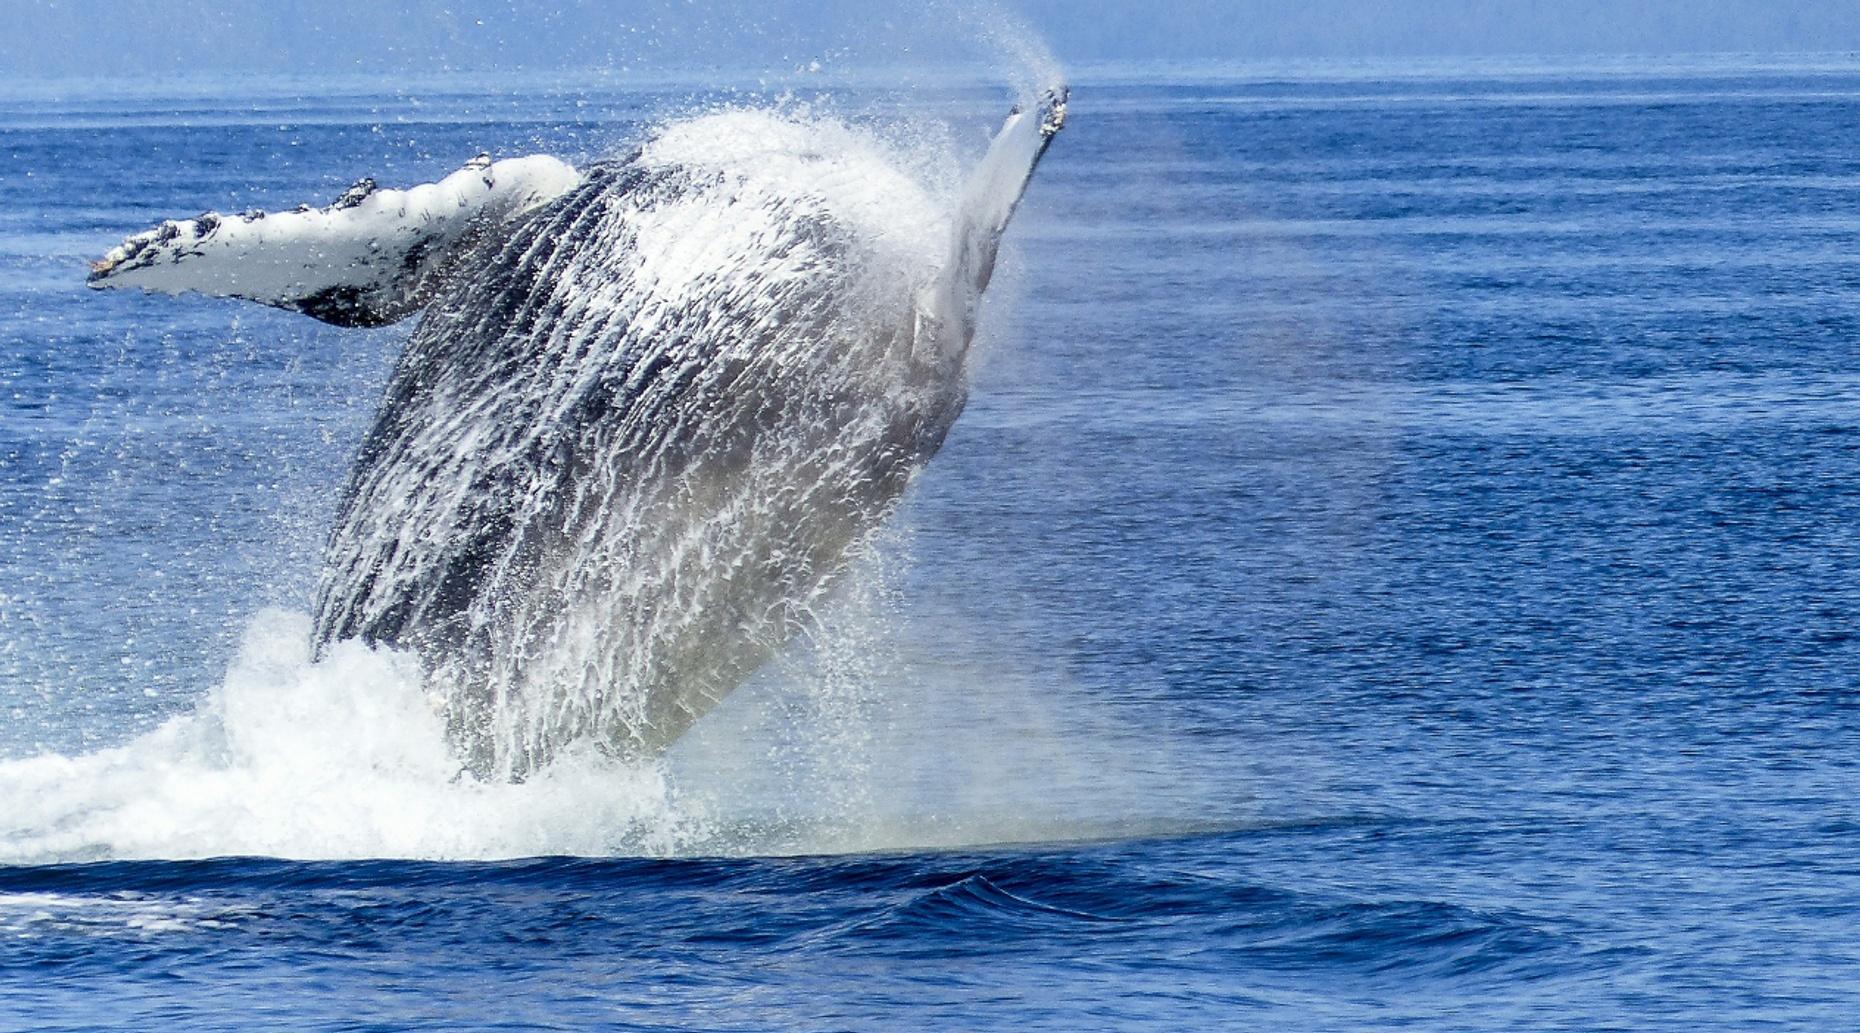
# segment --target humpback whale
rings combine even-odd
[[[578,169],[550,156],[476,160],[435,183],[394,191],[364,179],[327,207],[174,220],[127,239],[92,266],[89,285],[243,298],[344,326],[379,326],[420,314],[356,458],[327,542],[314,612],[317,648],[352,638],[417,654],[465,769],[481,779],[522,779],[576,743],[630,759],[656,756],[796,635],[950,430],[967,400],[966,357],[1002,236],[1037,163],[1066,119],[1066,90],[1057,87],[1012,111],[954,198],[938,200],[871,137],[836,122],[741,109],[661,126],[628,156]]]

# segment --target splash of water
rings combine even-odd
[[[309,621],[303,614],[269,610],[254,618],[226,678],[197,709],[122,747],[76,757],[52,755],[0,763],[0,860],[22,863],[110,858],[185,858],[232,855],[344,858],[381,856],[475,858],[561,854],[667,853],[693,833],[694,818],[676,808],[662,770],[621,765],[591,752],[568,755],[527,784],[482,783],[462,774],[433,701],[423,689],[418,664],[410,657],[349,642],[315,663],[308,653]]]
[[[896,581],[912,558],[897,533],[866,556],[799,649],[766,671],[658,762],[632,765],[587,749],[565,751],[522,783],[477,779],[463,768],[446,733],[443,700],[428,692],[413,656],[348,643],[313,661],[307,648],[308,616],[275,609],[254,617],[228,674],[196,710],[118,748],[77,756],[48,755],[0,764],[0,864],[253,855],[314,859],[404,858],[482,860],[549,855],[654,856],[809,854],[1079,840],[1185,831],[1232,820],[1216,807],[1181,808],[1194,763],[1150,730],[1120,726],[1079,697],[1050,663],[951,665],[951,644],[986,637],[950,626],[913,627]]]
[[[1041,95],[1065,87],[1066,75],[1060,62],[1042,35],[1020,14],[999,3],[982,0],[947,0],[932,9],[944,9],[988,55],[997,74],[1014,88],[1021,105],[1032,105]]]

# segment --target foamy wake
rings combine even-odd
[[[1197,831],[1233,822],[1237,796],[1211,797],[1192,752],[1153,729],[1127,727],[1046,672],[1032,678],[898,655],[914,636],[888,608],[887,587],[866,576],[803,651],[745,687],[657,764],[633,767],[586,749],[569,749],[522,783],[480,782],[465,772],[448,742],[439,706],[423,689],[418,664],[405,655],[346,642],[315,662],[307,649],[309,617],[272,610],[256,615],[226,676],[194,710],[122,747],[89,754],[0,761],[0,864],[251,856],[311,859],[485,860],[539,856],[652,856],[813,854],[1062,841]],[[0,900],[0,935],[10,921]],[[939,640],[961,633],[940,626]]]
[[[52,755],[0,763],[0,863],[136,858],[177,859],[237,855],[319,858],[401,857],[471,859],[560,854],[670,853],[691,833],[695,822],[675,808],[662,770],[629,767],[594,754],[569,752],[522,784],[483,784],[463,773],[446,742],[443,720],[422,688],[418,664],[407,656],[344,642],[318,663],[309,657],[309,618],[303,614],[269,610],[254,618],[225,680],[197,709],[120,748],[74,757]]]

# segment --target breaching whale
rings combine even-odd
[[[436,183],[393,191],[363,180],[328,207],[175,220],[128,239],[93,265],[89,285],[244,298],[345,326],[381,326],[420,313],[338,503],[316,598],[317,648],[353,638],[418,654],[464,765],[479,778],[521,779],[574,743],[633,759],[658,754],[805,626],[857,547],[882,525],[910,479],[938,449],[967,400],[965,360],[1002,235],[1041,156],[1066,119],[1066,91],[1057,87],[1011,113],[953,202],[936,200],[871,137],[831,121],[734,110],[664,126],[629,156],[576,169],[550,156],[474,161]]]

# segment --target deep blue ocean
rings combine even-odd
[[[85,290],[85,262],[163,217],[327,201],[364,174],[394,186],[434,180],[478,152],[610,155],[692,109],[767,99],[670,83],[317,80],[8,84],[0,94],[0,1020],[3,1030],[1096,1030],[1850,1030],[1860,1023],[1860,161],[1860,63],[1828,60],[1077,70],[1071,111],[1014,224],[975,357],[973,403],[913,490],[876,566],[823,632],[744,686],[653,771],[498,788],[420,781],[421,756],[366,680],[291,662],[335,497],[407,328],[345,331],[249,304]],[[862,124],[908,123],[971,158],[1012,100],[1004,89],[947,84],[834,90],[812,101]]]

